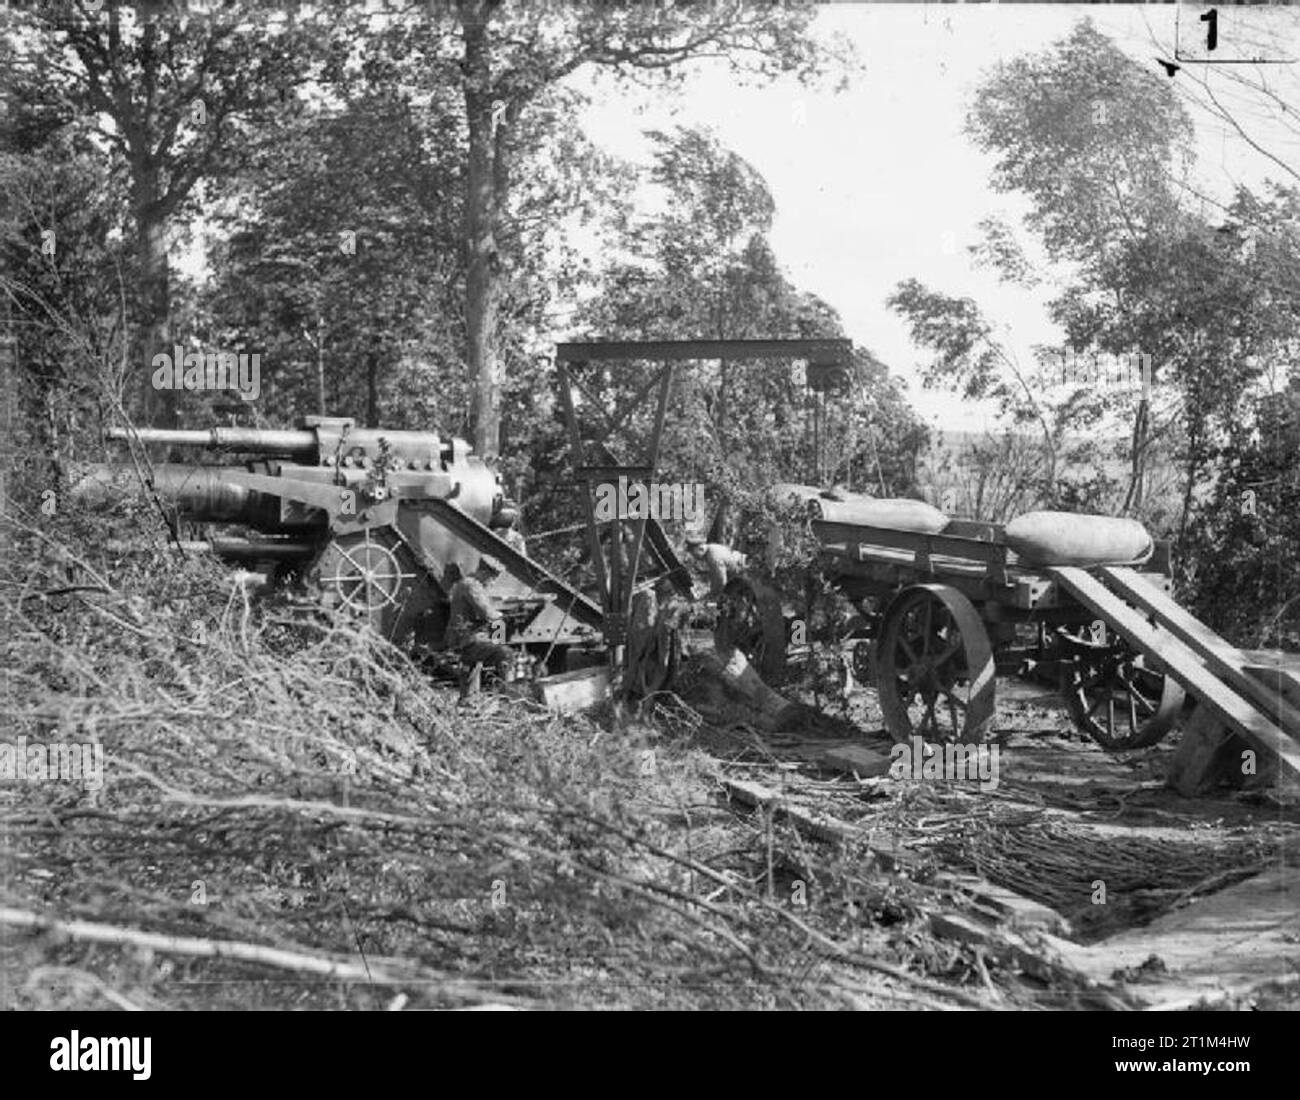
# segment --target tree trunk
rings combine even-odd
[[[1185,467],[1185,480],[1182,497],[1181,515],[1179,521],[1176,549],[1180,556],[1185,556],[1185,551],[1187,532],[1190,521],[1197,478],[1201,465],[1199,434],[1194,428],[1189,437],[1189,454]]]
[[[315,346],[316,354],[316,368],[318,395],[318,413],[322,416],[329,416],[329,410],[327,404],[324,343],[325,335],[325,324],[320,304],[317,304],[317,326]]]
[[[1140,509],[1144,499],[1146,459],[1145,453],[1148,442],[1149,424],[1149,405],[1144,397],[1139,403],[1132,432],[1130,452],[1130,481],[1122,509],[1122,514],[1129,515],[1131,510]]]
[[[156,213],[156,201],[151,197],[145,197],[136,203],[136,215],[144,313],[138,353],[138,361],[143,390],[142,404],[147,422],[165,427],[174,427],[177,422],[177,391],[173,389],[155,390],[152,385],[152,358],[159,353],[173,354],[173,342],[170,321],[170,272],[166,238],[166,221]]]
[[[484,458],[497,455],[499,449],[500,395],[495,348],[499,301],[498,287],[499,257],[495,235],[498,205],[494,157],[495,125],[490,81],[491,75],[487,30],[488,4],[471,2],[461,7],[464,42],[464,95],[468,133],[468,148],[464,218],[464,236],[467,253],[466,306],[467,365],[474,382],[473,417],[475,450]]]
[[[719,368],[719,392],[716,407],[716,434],[718,442],[719,456],[725,465],[728,454],[727,438],[730,367],[729,362],[725,358],[720,361]]]
[[[170,322],[170,270],[166,236],[168,220],[156,146],[158,135],[158,91],[157,22],[151,19],[144,21],[140,50],[144,104],[142,112],[117,105],[115,120],[125,138],[130,166],[132,211],[136,227],[143,315],[137,354],[143,389],[142,406],[147,422],[164,427],[177,426],[178,389],[155,389],[152,384],[154,355],[173,354],[173,335]],[[118,64],[116,49],[119,11],[115,5],[111,9],[110,49],[115,53],[110,64]],[[178,376],[184,364],[173,364]]]
[[[380,415],[378,385],[379,357],[377,353],[372,350],[367,357],[367,423],[370,428],[378,428],[380,424]]]

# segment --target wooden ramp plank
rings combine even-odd
[[[1076,567],[1052,567],[1048,571],[1068,591],[1134,646],[1158,660],[1163,668],[1221,720],[1231,726],[1251,743],[1276,755],[1290,773],[1300,778],[1300,746],[1253,704],[1235,691],[1206,666],[1197,653],[1166,631],[1154,627],[1142,613],[1129,606],[1084,569]]]
[[[1254,678],[1263,682],[1272,694],[1281,696],[1290,704],[1300,710],[1300,655],[1274,651],[1244,650],[1249,662],[1246,666],[1246,672]]]
[[[1293,737],[1300,737],[1300,709],[1290,703],[1281,691],[1271,691],[1268,685],[1248,672],[1248,667],[1256,664],[1249,655],[1233,646],[1188,612],[1167,594],[1153,587],[1131,568],[1109,567],[1098,570],[1107,585],[1128,602],[1155,616],[1160,624],[1192,649],[1208,667],[1237,692],[1265,710]]]

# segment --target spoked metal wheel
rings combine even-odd
[[[841,643],[841,650],[847,655],[851,674],[856,681],[863,684],[870,684],[875,682],[875,658],[876,644],[874,638],[873,621],[866,615],[860,612],[852,615],[846,624]]]
[[[418,575],[406,562],[405,548],[394,534],[386,530],[368,530],[346,534],[332,540],[322,554],[318,569],[319,582],[326,595],[332,597],[335,606],[372,615],[397,606],[402,599],[406,588]]]
[[[787,643],[785,622],[779,595],[759,581],[744,577],[730,579],[720,598],[715,640],[720,650],[738,649],[744,653],[759,675],[768,678],[778,678],[785,672]]]
[[[872,641],[863,639],[853,642],[851,652],[851,666],[854,677],[860,682],[865,684],[873,681],[875,674],[875,646]]]
[[[1178,719],[1185,697],[1184,689],[1173,679],[1149,667],[1146,657],[1132,648],[1124,639],[1108,632],[1097,638],[1087,626],[1070,630],[1063,627],[1058,633],[1058,645],[1064,658],[1061,690],[1076,726],[1104,748],[1115,752],[1148,747],[1159,742]]]
[[[988,634],[970,602],[960,591],[944,585],[930,584],[905,588],[886,611],[877,656],[878,692],[886,727],[895,741],[906,742],[916,736],[932,742],[982,742],[988,737],[995,713],[995,669]]]

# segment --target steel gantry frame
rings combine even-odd
[[[828,388],[814,383],[840,373],[848,368],[853,350],[849,339],[777,339],[769,340],[605,341],[557,344],[555,358],[561,400],[569,436],[575,481],[582,487],[588,542],[603,612],[602,634],[609,648],[612,671],[616,674],[622,665],[629,618],[647,532],[657,554],[680,591],[690,594],[690,580],[657,521],[645,516],[633,520],[618,514],[611,522],[608,557],[602,549],[594,496],[596,486],[623,477],[648,483],[656,477],[669,394],[676,363],[692,361],[807,360],[810,388]],[[594,362],[647,362],[660,364],[626,402],[609,413],[578,377],[581,366]],[[610,446],[612,437],[626,426],[629,418],[652,398],[656,404],[651,431],[639,463],[621,463]],[[585,443],[595,451],[596,462],[588,461],[574,391],[580,391],[602,425]],[[624,523],[633,524],[631,549],[623,569]]]

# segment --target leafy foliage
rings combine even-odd
[[[1063,40],[1043,54],[1023,56],[996,66],[977,92],[967,128],[978,146],[996,155],[992,183],[996,189],[1026,193],[1033,204],[1026,224],[1039,234],[1051,258],[1095,265],[1118,245],[1161,224],[1171,207],[1170,175],[1190,163],[1191,120],[1173,93],[1154,71],[1137,66],[1086,18]]]
[[[286,107],[291,92],[310,74],[323,30],[322,15],[289,18],[274,12],[250,19],[246,12],[222,8],[197,19],[162,5],[134,6],[115,0],[97,6],[63,1],[37,8],[21,25],[11,79],[20,98],[30,95],[36,105],[25,113],[29,122],[41,121],[35,131],[49,133],[58,120],[82,119],[97,128],[112,157],[112,171],[123,179],[132,222],[139,293],[132,296],[133,365],[140,382],[138,402],[152,409],[160,395],[148,386],[152,356],[171,346],[172,287],[167,232],[193,202],[202,181],[234,172],[242,163],[248,136],[276,110]],[[160,416],[174,420],[174,392],[163,391]]]
[[[825,302],[792,286],[781,271],[766,236],[775,207],[766,185],[750,166],[703,131],[650,134],[657,152],[649,179],[661,188],[664,214],[632,227],[628,257],[610,266],[603,294],[585,306],[578,320],[594,339],[683,339],[823,338],[843,336],[842,320]],[[773,362],[701,364],[681,376],[672,396],[664,449],[666,467],[684,479],[706,481],[726,500],[757,499],[758,487],[791,480],[849,481],[898,495],[909,490],[924,432],[904,400],[899,384],[869,351],[855,348],[844,393],[826,398],[825,425],[819,454],[814,448],[813,427],[816,399],[798,370]],[[611,402],[626,400],[638,390],[639,378],[601,377],[597,392]],[[640,427],[650,418],[648,408],[633,422]]]
[[[104,184],[97,157],[80,131],[66,130],[46,141],[39,150],[22,153],[0,147],[0,315],[6,318],[12,341],[2,354],[11,355],[15,373],[10,385],[12,437],[5,439],[6,465],[17,473],[11,492],[64,491],[71,463],[96,445],[94,430],[106,411],[120,404],[127,372],[125,299],[134,264],[122,243],[121,192]]]
[[[1186,552],[1191,566],[1189,580],[1194,612],[1212,626],[1246,646],[1300,649],[1300,480],[1300,385],[1294,381],[1287,390],[1261,400],[1251,427],[1219,452],[1219,475],[1208,498],[1197,505],[1197,520],[1189,529]]]
[[[309,410],[402,427],[464,424],[465,395],[459,362],[460,334],[456,319],[463,279],[456,248],[460,193],[454,118],[436,102],[420,107],[380,91],[330,111],[288,119],[274,130],[251,169],[227,195],[221,242],[214,257],[217,277],[205,301],[211,343],[263,351],[268,394],[264,406],[272,420]],[[412,375],[425,382],[417,391]]]

